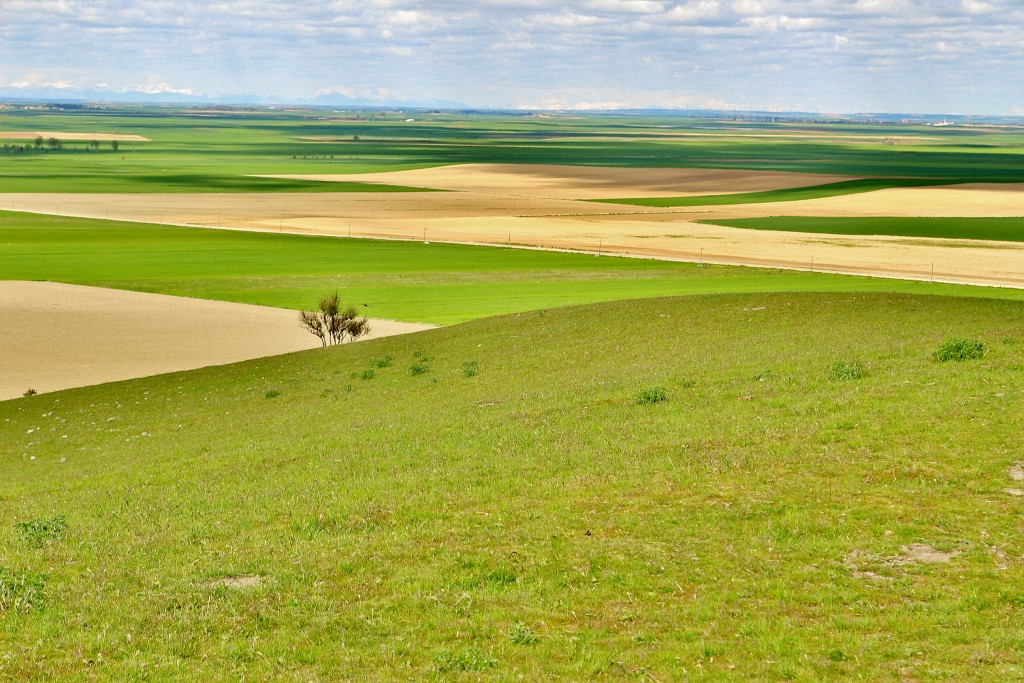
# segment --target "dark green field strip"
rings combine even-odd
[[[1024,241],[1024,217],[992,218],[968,217],[964,218],[874,217],[798,217],[777,216],[765,218],[703,221],[697,222],[747,229],[842,235],[873,235],[1018,242]]]
[[[950,184],[944,180],[922,179],[881,178],[877,179],[860,179],[812,186],[757,192],[679,197],[639,198],[588,200],[593,202],[656,207],[681,207],[770,203],[807,200],[862,193],[891,188],[933,186]]]
[[[336,182],[229,175],[201,174],[172,174],[117,172],[80,174],[63,173],[56,170],[52,173],[26,174],[0,173],[0,192],[13,193],[39,193],[62,192],[92,193],[245,193],[288,192],[316,193],[347,192],[433,192],[438,190],[373,183],[347,182]]]

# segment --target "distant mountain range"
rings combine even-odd
[[[367,107],[465,110],[474,108],[465,104],[447,100],[414,100],[353,98],[334,92],[303,99],[286,99],[250,94],[212,96],[158,87],[125,91],[103,88],[86,88],[82,89],[43,86],[39,87],[0,88],[0,101],[69,103],[94,102],[157,104],[259,105],[300,105],[322,107]]]
[[[288,99],[251,94],[227,95],[207,95],[173,89],[165,85],[156,85],[127,91],[101,87],[81,89],[49,86],[14,88],[0,88],[0,102],[23,103],[96,103],[255,106],[291,106],[403,109],[434,109],[468,111],[502,111],[525,113],[512,107],[475,107],[451,100],[419,100],[354,98],[335,91],[305,99]],[[790,112],[695,109],[637,109],[584,111],[573,109],[572,114],[588,113],[600,115],[682,116],[704,118],[735,118],[763,120],[871,122],[896,124],[909,123],[935,125],[969,125],[973,124],[1024,125],[1024,116],[999,116],[888,113],[863,113],[841,114],[813,112]]]

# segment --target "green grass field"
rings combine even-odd
[[[1024,242],[1024,217],[1000,218],[951,218],[857,217],[797,217],[777,216],[765,218],[705,221],[697,221],[746,229],[849,235],[882,235],[952,239],[990,240],[1009,242]]]
[[[511,680],[1016,680],[1024,674],[1024,572],[1019,497],[1011,496],[1024,388],[1024,310],[1018,302],[874,294],[747,294],[622,302],[493,318],[414,335],[0,403],[0,549],[0,678],[11,680]],[[981,361],[937,363],[931,353],[952,335],[983,340],[989,351]],[[658,387],[668,400],[642,406],[637,399]]]
[[[311,307],[324,293],[338,289],[348,301],[369,304],[369,315],[408,321],[449,324],[492,315],[574,304],[633,298],[721,292],[796,291],[890,291],[1009,298],[1024,298],[1024,291],[728,266],[701,267],[697,264],[504,248],[240,232],[0,212],[0,279],[49,280],[300,309]]]

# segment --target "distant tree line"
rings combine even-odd
[[[64,151],[66,142],[52,136],[45,140],[42,136],[37,136],[31,145],[27,143],[23,144],[18,144],[4,143],[1,149],[4,154],[20,154],[32,151]],[[100,151],[101,143],[97,140],[85,141],[83,147],[86,151],[95,152]],[[117,152],[119,148],[120,144],[118,140],[111,140],[110,145],[112,151]],[[69,149],[75,149],[69,145]]]

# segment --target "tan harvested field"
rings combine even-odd
[[[416,170],[363,174],[282,175],[270,177],[338,182],[370,182],[483,194],[550,199],[604,199],[628,197],[670,197],[774,190],[850,180],[848,176],[714,169],[624,168],[526,164],[459,164]]]
[[[784,207],[776,205],[775,214],[819,216],[878,216],[901,217],[1011,217],[1024,216],[1024,184],[965,184],[950,186],[892,189],[800,202],[785,203]]]
[[[669,208],[637,207],[581,201],[578,197],[613,194],[621,196],[668,192],[668,184],[680,188],[670,194],[743,191],[827,182],[836,178],[773,173],[578,167],[528,167],[487,165],[454,167],[353,176],[358,179],[432,187],[454,191],[433,193],[125,194],[0,194],[0,208],[89,217],[293,233],[520,245],[666,258],[927,279],[942,281],[1024,286],[1024,244],[887,237],[857,237],[742,230],[698,223],[692,221],[782,215],[811,216],[1024,216],[1024,185],[969,185],[900,189],[795,202],[704,207]]]
[[[239,361],[318,347],[320,341],[300,329],[295,311],[256,306],[46,282],[0,281],[0,401],[20,396],[29,388],[44,392]],[[372,320],[370,338],[429,329],[429,325]]]
[[[110,133],[100,133],[96,132],[84,133],[58,132],[40,132],[10,131],[8,132],[0,132],[0,139],[13,140],[33,140],[40,136],[45,139],[54,138],[64,141],[111,141],[116,140],[120,142],[148,142],[150,139],[137,135]]]

